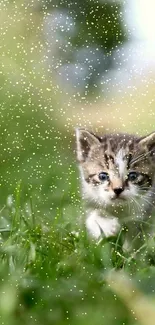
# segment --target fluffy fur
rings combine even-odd
[[[129,238],[136,237],[141,227],[147,224],[154,207],[155,191],[155,132],[145,137],[138,137],[134,135],[124,134],[111,134],[98,136],[84,129],[76,129],[77,151],[77,156],[80,172],[83,198],[86,204],[86,226],[89,232],[93,237],[98,238],[104,235],[107,237],[117,235],[123,225],[127,226]],[[150,226],[145,228],[145,232],[149,235],[151,234]],[[151,220],[148,224],[151,225]]]

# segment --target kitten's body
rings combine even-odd
[[[99,137],[83,129],[77,129],[77,154],[80,170],[82,186],[82,192],[86,205],[86,225],[89,232],[93,237],[98,238],[103,234],[107,237],[117,235],[122,225],[127,225],[128,229],[128,235],[131,239],[138,234],[141,224],[148,224],[148,220],[152,211],[155,197],[155,184],[154,180],[155,172],[155,160],[154,156],[155,148],[155,133],[142,138],[133,135],[123,134],[112,134]],[[150,228],[144,227],[150,233]]]

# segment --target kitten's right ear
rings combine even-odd
[[[84,129],[76,128],[76,133],[77,151],[77,158],[79,162],[84,162],[86,159],[90,150],[91,146],[96,144],[99,145],[100,143],[99,139],[94,135],[88,131]]]

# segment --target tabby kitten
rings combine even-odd
[[[82,188],[82,192],[86,208],[86,226],[89,232],[93,237],[98,238],[103,235],[107,237],[112,236],[116,236],[119,232],[122,225],[126,225],[128,229],[128,236],[131,238],[137,236],[142,225],[144,230],[151,234],[151,214],[154,206],[155,194],[155,132],[145,137],[139,137],[135,135],[125,134],[108,134],[100,137],[84,129],[76,129],[77,151],[77,157],[80,169]]]

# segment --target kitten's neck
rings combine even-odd
[[[128,203],[130,202],[126,201],[111,205],[106,205],[102,207],[98,207],[91,202],[85,202],[85,207],[87,212],[95,210],[98,211],[99,215],[106,218],[113,217],[114,217],[119,219],[121,223],[125,224],[129,222],[134,221],[141,219],[143,220],[147,218],[149,212],[150,206],[142,208],[141,202],[140,198],[137,202]],[[154,196],[155,198],[155,193]]]
[[[107,218],[112,216],[117,218],[119,217],[121,219],[126,217],[127,216],[131,215],[131,208],[129,214],[128,208],[128,204],[125,200],[123,203],[124,204],[118,204],[101,206],[97,206],[92,203],[94,202],[87,202],[86,200],[85,205],[85,207],[87,211],[90,211],[94,210],[98,211],[100,215]]]

